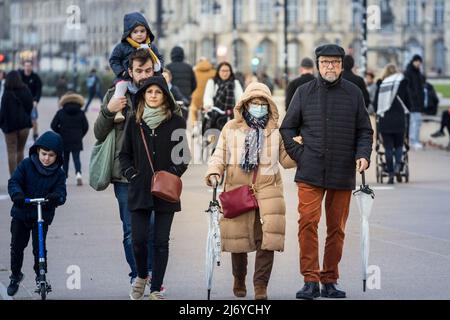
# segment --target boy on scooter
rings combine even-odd
[[[55,212],[55,208],[66,203],[66,175],[61,167],[63,163],[63,143],[61,137],[56,133],[49,131],[39,137],[29,151],[29,157],[23,160],[16,169],[8,182],[8,192],[14,204],[11,210],[11,270],[10,283],[7,289],[7,294],[13,297],[17,292],[24,275],[21,271],[23,262],[24,250],[28,244],[31,232],[34,260],[34,269],[37,281],[39,274],[39,250],[37,220],[37,210],[35,206],[25,203],[26,198],[44,198],[48,200],[42,207],[42,214],[44,222],[43,232],[44,246],[48,227],[52,222]],[[47,262],[45,249],[44,254]]]

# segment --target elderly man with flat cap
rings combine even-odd
[[[352,191],[355,187],[355,179],[356,171],[361,173],[368,168],[372,148],[373,132],[361,90],[350,82],[342,78],[342,63],[345,52],[340,46],[328,44],[316,48],[316,63],[319,73],[317,78],[299,87],[295,93],[280,129],[286,149],[291,158],[295,160],[298,166],[295,178],[298,188],[299,210],[299,226],[298,237],[300,248],[300,271],[304,278],[305,285],[296,294],[297,299],[313,299],[320,296],[328,298],[346,298],[346,293],[337,287],[337,281],[339,277],[338,266],[342,256],[346,225]],[[318,226],[322,210],[322,202],[325,196],[327,233],[322,270],[319,265]]]

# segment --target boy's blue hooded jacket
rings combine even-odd
[[[42,213],[45,223],[50,225],[53,219],[55,212],[55,207],[64,204],[66,200],[66,176],[61,167],[63,162],[62,154],[63,152],[63,145],[61,137],[56,133],[49,131],[41,136],[29,150],[29,157],[23,160],[18,166],[11,177],[8,182],[8,192],[12,200],[19,194],[23,194],[25,198],[45,198],[51,193],[56,193],[59,197],[58,201],[52,205],[47,203],[42,206]],[[11,217],[25,221],[37,221],[37,207],[34,205],[26,204],[21,207],[14,205],[11,210]],[[38,151],[39,146],[54,151],[57,155],[55,163],[48,167],[44,167],[39,160]]]
[[[124,15],[124,31],[122,35],[121,41],[114,49],[110,57],[109,62],[112,69],[115,75],[120,78],[128,79],[128,74],[129,56],[136,50],[127,42],[127,38],[136,27],[140,25],[145,27],[152,44],[151,45],[151,49],[156,55],[159,59],[161,63],[161,70],[163,67],[163,57],[159,53],[157,47],[153,44],[155,37],[150,28],[146,19],[140,12],[134,12]]]

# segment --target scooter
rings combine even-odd
[[[39,253],[39,274],[37,284],[37,288],[34,292],[40,294],[42,300],[46,300],[47,294],[52,291],[51,286],[47,283],[46,279],[45,264],[46,264],[44,252],[45,252],[44,243],[43,225],[44,221],[42,217],[42,204],[48,202],[48,200],[44,198],[37,198],[33,199],[25,199],[25,203],[30,204],[36,204],[38,212],[38,231]]]

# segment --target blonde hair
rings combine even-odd
[[[383,80],[392,75],[398,72],[395,64],[389,64],[387,65],[386,65],[383,71],[383,73],[381,79]]]
[[[143,116],[144,110],[145,106],[146,108],[145,96],[145,92],[139,99],[137,108],[136,113],[136,123],[139,124],[140,124],[141,121]],[[166,119],[170,118],[172,115],[172,113],[167,103],[167,98],[165,94],[164,95],[164,100],[162,105],[161,106],[164,110],[166,114]]]

